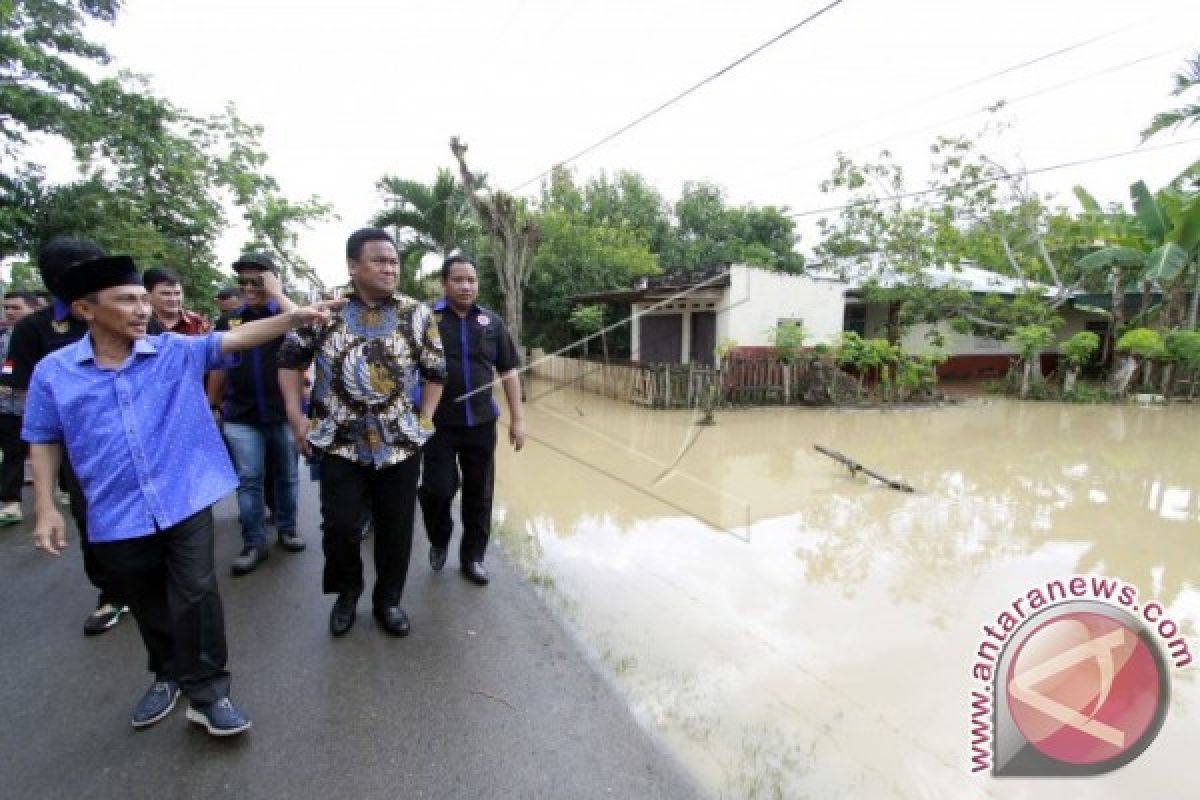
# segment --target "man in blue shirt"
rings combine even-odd
[[[15,326],[0,381],[0,396],[6,403],[5,409],[14,416],[5,421],[19,437],[25,398],[36,365],[49,354],[78,341],[87,334],[87,325],[71,313],[70,307],[55,295],[51,304],[26,317]],[[86,635],[97,635],[113,628],[129,610],[97,562],[89,542],[86,502],[70,463],[64,459],[59,481],[69,496],[70,511],[80,535],[80,548],[85,574],[99,592],[95,608],[84,621],[83,629]],[[70,267],[81,262],[102,257],[106,254],[95,242],[75,236],[56,236],[45,244],[38,256],[38,270],[44,284],[56,293],[59,277]]]
[[[212,505],[235,488],[237,481],[206,404],[204,372],[227,365],[227,355],[279,337],[294,325],[324,321],[331,305],[308,308],[245,325],[230,333],[188,337],[171,334],[145,336],[151,312],[137,268],[128,256],[88,260],[65,270],[55,291],[88,326],[88,336],[44,358],[35,369],[26,400],[23,436],[30,444],[34,475],[36,547],[56,555],[66,547],[65,523],[54,500],[54,484],[65,446],[87,501],[88,524],[94,555],[127,602],[139,627],[155,680],[135,708],[131,723],[140,729],[159,721],[172,710],[181,692],[189,696],[188,718],[218,737],[240,733],[251,723],[230,701],[223,614],[213,566]]]

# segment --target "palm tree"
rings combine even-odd
[[[1191,125],[1200,122],[1200,103],[1193,102],[1174,109],[1156,114],[1151,123],[1141,134],[1143,142],[1152,136],[1162,131],[1179,127],[1185,124]],[[1175,85],[1171,92],[1172,96],[1178,97],[1192,89],[1200,87],[1200,53],[1196,53],[1185,65],[1183,69],[1173,75]]]
[[[376,183],[388,207],[375,215],[372,222],[376,227],[394,227],[403,260],[418,259],[429,252],[444,258],[461,249],[477,235],[477,229],[461,185],[450,170],[441,167],[433,183],[429,185],[417,181],[386,175]]]

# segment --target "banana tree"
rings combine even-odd
[[[1130,188],[1138,230],[1132,236],[1125,222],[1129,217],[1119,210],[1105,213],[1086,191],[1076,186],[1075,194],[1091,217],[1107,221],[1108,226],[1102,238],[1109,245],[1078,260],[1077,266],[1085,272],[1102,273],[1107,271],[1112,294],[1110,341],[1123,321],[1124,296],[1131,281],[1141,281],[1143,302],[1139,316],[1143,322],[1148,310],[1150,292],[1154,285],[1161,287],[1167,297],[1163,317],[1166,327],[1174,327],[1180,322],[1182,302],[1188,288],[1192,288],[1192,301],[1187,318],[1187,328],[1195,329],[1200,292],[1195,291],[1200,269],[1196,253],[1200,246],[1200,194],[1183,192],[1171,186],[1153,195],[1143,181],[1137,181]]]
[[[1074,192],[1084,210],[1081,221],[1090,226],[1092,237],[1105,247],[1080,258],[1075,264],[1081,273],[1106,286],[1110,294],[1110,318],[1100,355],[1101,364],[1110,364],[1115,354],[1114,348],[1118,331],[1125,323],[1125,298],[1128,291],[1133,288],[1146,269],[1146,258],[1150,248],[1137,218],[1118,206],[1104,210],[1089,192],[1077,185]]]
[[[1174,327],[1187,289],[1191,287],[1191,302],[1187,317],[1187,328],[1195,330],[1200,296],[1197,280],[1200,276],[1200,262],[1197,257],[1200,252],[1200,193],[1187,194],[1171,186],[1152,196],[1144,183],[1140,181],[1131,186],[1135,209],[1148,235],[1157,245],[1147,256],[1143,280],[1148,283],[1156,283],[1167,292],[1166,322],[1168,327]]]

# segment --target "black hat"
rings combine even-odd
[[[271,256],[265,253],[259,253],[249,253],[241,255],[238,259],[233,262],[232,267],[235,272],[239,272],[246,267],[265,270],[277,274],[278,270]]]
[[[132,258],[128,256],[109,256],[84,261],[67,268],[58,279],[55,294],[66,303],[70,303],[87,295],[110,287],[130,285],[142,286],[142,278]]]

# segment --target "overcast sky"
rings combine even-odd
[[[451,0],[417,3],[394,0],[128,0],[115,25],[96,27],[120,66],[151,75],[157,90],[195,113],[216,112],[232,100],[246,118],[264,125],[271,169],[288,195],[298,199],[315,193],[333,204],[343,220],[304,236],[302,252],[329,281],[341,281],[344,237],[382,205],[373,185],[386,172],[429,182],[439,166],[452,166],[447,140],[458,133],[469,144],[468,162],[502,188],[514,187],[629,121],[797,22],[827,3],[766,0]],[[687,179],[710,179],[724,188],[733,203],[788,205],[794,212],[831,205],[842,198],[821,195],[816,185],[831,171],[838,149],[862,159],[887,146],[916,172],[927,162],[927,145],[935,134],[975,133],[985,122],[978,110],[999,100],[1050,90],[1009,106],[1004,117],[1016,126],[992,149],[1031,168],[1132,149],[1153,113],[1172,105],[1170,76],[1200,45],[1200,3],[1195,0],[1003,0],[848,0],[715,82],[573,165],[581,177],[624,168],[640,171],[670,199]],[[1128,183],[1143,177],[1155,188],[1200,154],[1199,143],[1034,177],[1034,188],[1066,194],[1074,183],[1085,184],[1104,202],[1126,199]],[[1096,37],[1093,43],[1012,73],[947,94],[952,87]],[[1200,137],[1200,127],[1151,140],[1150,146]],[[222,245],[221,259],[231,261],[242,238],[235,232]],[[816,243],[806,221],[801,251]]]

